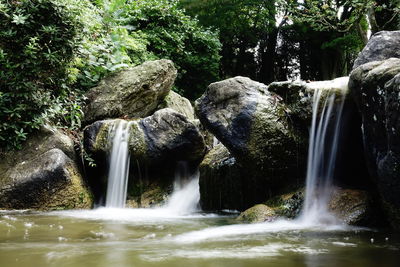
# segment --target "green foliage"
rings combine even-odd
[[[114,23],[125,30],[128,36],[135,36],[136,40],[140,40],[139,44],[147,46],[147,54],[140,50],[140,45],[136,42],[136,49],[130,50],[127,54],[131,60],[131,64],[137,64],[149,58],[164,58],[171,59],[175,64],[178,70],[178,76],[176,84],[177,88],[187,97],[191,99],[195,99],[204,91],[208,84],[218,79],[220,42],[216,33],[199,25],[196,19],[191,18],[184,14],[183,10],[178,7],[178,1],[174,0],[139,0],[135,1],[128,1],[125,6],[123,1],[110,1],[107,5],[103,4],[109,8],[108,23]]]
[[[256,74],[261,70],[263,64],[268,64],[269,59],[263,62],[261,54],[265,53],[268,50],[276,49],[267,44],[270,37],[274,38],[276,26],[276,10],[275,1],[243,0],[181,0],[180,5],[185,8],[187,13],[198,18],[202,25],[214,28],[219,31],[219,38],[222,43],[221,76],[228,77],[239,75],[247,76],[254,79],[261,78]]]
[[[68,70],[81,35],[84,22],[81,18],[81,13],[87,6],[89,2],[74,0],[63,1],[59,0],[38,0],[8,1],[0,0],[0,25],[2,25],[0,32],[0,114],[0,144],[2,148],[19,147],[21,142],[26,139],[27,135],[42,124],[44,120],[43,111],[51,107],[55,101],[64,104],[63,100],[69,95],[69,87]]]
[[[120,0],[30,0],[12,1],[0,0],[0,80],[0,149],[19,148],[30,133],[46,122],[72,129],[79,129],[82,115],[81,109],[84,99],[84,92],[98,83],[105,75],[123,68],[140,64],[147,60],[162,58],[168,58],[174,61],[180,73],[177,82],[177,90],[193,99],[203,92],[207,85],[218,78],[218,68],[220,44],[216,33],[198,25],[197,21],[184,14],[175,1],[161,0],[140,1]]]

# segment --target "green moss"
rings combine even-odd
[[[131,124],[129,144],[129,148],[132,156],[136,158],[146,158],[147,148],[144,131],[142,130],[137,122],[135,122]]]
[[[277,217],[275,210],[263,204],[258,204],[254,206],[241,213],[237,218],[236,220],[244,222],[256,223],[275,220]]]
[[[299,190],[297,191],[277,196],[270,199],[264,203],[274,209],[275,213],[281,216],[289,218],[293,218],[297,217],[301,210],[303,204],[304,198],[304,194],[303,190]]]
[[[100,151],[104,150],[107,151],[108,149],[108,140],[110,128],[111,126],[109,122],[106,122],[102,124],[96,136],[96,139],[94,144],[93,145],[93,150],[96,151]]]

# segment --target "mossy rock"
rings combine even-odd
[[[177,93],[173,91],[170,91],[163,101],[158,105],[157,109],[170,108],[180,113],[185,116],[190,120],[194,120],[195,119],[194,110],[192,105],[190,101],[186,98],[181,96]]]
[[[297,218],[300,213],[302,209],[303,205],[304,197],[304,189],[299,190],[295,191],[276,196],[268,200],[265,204],[274,209],[277,215],[287,218],[292,219]]]
[[[109,119],[125,117],[132,118],[142,118],[153,114],[157,107],[164,99],[170,91],[177,75],[177,71],[170,60],[156,60],[146,62],[141,65],[114,73],[102,80],[98,86],[91,89],[86,95],[88,99],[84,109],[84,124],[86,125],[99,120]]]
[[[266,205],[262,204],[258,204],[254,206],[241,213],[236,219],[238,221],[250,223],[270,222],[276,220],[278,217],[278,215],[274,209]]]
[[[93,197],[91,192],[87,187],[77,163],[75,161],[76,157],[72,140],[58,130],[49,126],[45,126],[29,138],[20,151],[10,152],[5,153],[3,158],[0,161],[0,207],[8,209],[37,209],[42,210],[65,209],[78,209],[91,208],[93,203]]]

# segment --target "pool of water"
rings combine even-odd
[[[68,211],[47,213],[24,211],[0,211],[0,267],[49,266],[102,266],[106,267],[137,266],[293,266],[400,266],[400,237],[397,233],[339,226],[325,226],[307,225],[292,221],[280,221],[272,223],[250,224],[237,224],[233,216],[225,216],[201,213],[188,216],[171,215],[167,210],[133,209],[99,209],[87,211]]]

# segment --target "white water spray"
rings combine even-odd
[[[164,207],[166,209],[171,211],[171,213],[180,215],[189,214],[194,212],[198,210],[198,204],[200,199],[199,186],[199,171],[197,170],[192,174],[190,173],[188,163],[186,162],[178,162],[176,171],[175,175],[174,190],[172,194]]]
[[[331,198],[333,189],[332,182],[340,132],[340,124],[344,102],[343,90],[347,90],[347,82],[335,88],[343,91],[339,97],[336,90],[331,90],[317,89],[314,91],[313,104],[313,112],[309,143],[305,198],[303,210],[299,220],[306,224],[337,224],[335,217],[328,211],[328,205]],[[331,126],[332,132],[332,136],[328,135],[328,127]],[[322,96],[326,98],[322,102]],[[319,118],[318,114],[321,109]]]
[[[129,163],[130,159],[129,150],[129,130],[131,123],[123,120],[119,120],[116,124],[113,125],[109,133],[109,142],[112,142],[112,148],[110,160],[110,167],[108,177],[108,181],[106,197],[106,207],[119,208],[125,207],[125,205],[127,194],[127,188],[129,173]]]

